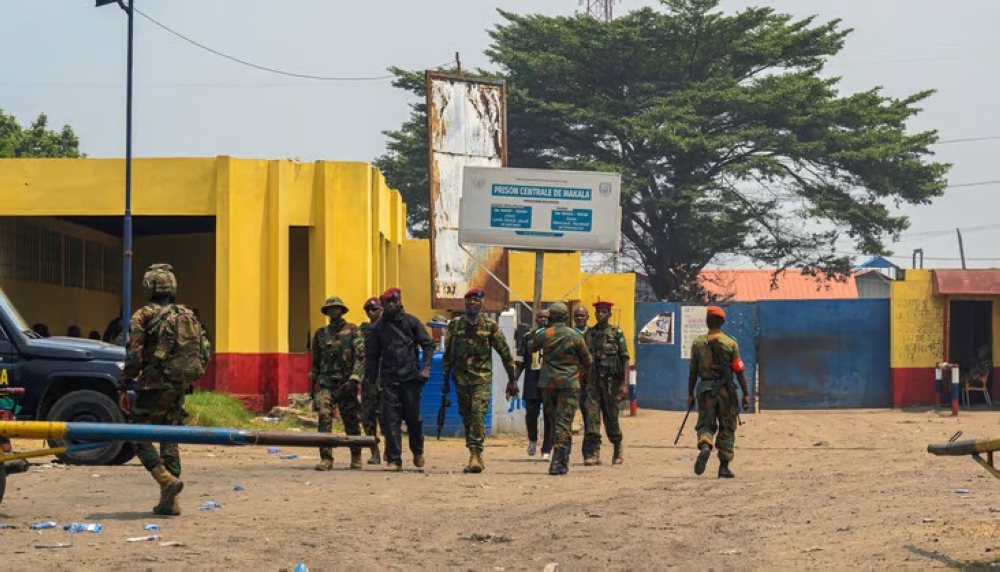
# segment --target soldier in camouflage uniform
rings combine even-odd
[[[724,311],[715,305],[707,308],[706,322],[710,333],[699,337],[692,343],[689,376],[688,410],[693,409],[696,399],[698,406],[698,418],[696,427],[699,453],[693,470],[700,476],[704,471],[713,447],[713,437],[717,446],[720,464],[718,478],[734,478],[729,466],[734,455],[735,433],[737,426],[736,391],[731,375],[736,374],[743,394],[742,403],[744,409],[749,409],[749,393],[737,341],[720,330],[726,318]],[[723,360],[721,364],[714,356],[712,345]],[[717,384],[719,388],[716,395],[711,395]]]
[[[366,374],[363,379],[361,393],[361,418],[365,435],[377,437],[381,409],[380,394],[381,389],[378,377],[372,378]],[[381,317],[383,310],[382,303],[378,297],[371,297],[365,303],[363,307],[370,321],[362,323],[359,327],[366,342],[372,325]],[[382,464],[379,446],[377,443],[371,447],[371,455],[367,463],[375,465]]]
[[[545,415],[551,415],[555,444],[549,470],[549,475],[559,475],[568,473],[569,454],[572,444],[572,423],[580,398],[580,372],[589,370],[594,363],[581,334],[566,325],[569,310],[563,302],[555,302],[549,308],[549,327],[536,331],[531,344],[531,351],[543,351],[544,358],[539,385],[542,389]]]
[[[583,444],[584,464],[588,466],[601,464],[600,456],[601,438],[601,418],[603,415],[607,436],[614,447],[613,464],[617,465],[623,462],[623,438],[619,423],[619,402],[627,397],[627,376],[629,357],[627,345],[622,330],[609,324],[612,302],[600,301],[594,302],[596,325],[587,329],[584,338],[595,364],[589,373],[585,389],[585,436]]]
[[[448,380],[454,378],[460,415],[463,419],[467,447],[470,452],[470,459],[463,472],[470,473],[480,473],[485,467],[482,457],[485,438],[485,417],[491,397],[492,379],[492,350],[497,351],[503,362],[508,380],[506,391],[508,399],[518,394],[513,355],[497,322],[481,314],[485,291],[480,288],[472,288],[465,295],[465,315],[451,320],[447,325],[443,365],[445,373],[445,381],[442,387],[444,394],[450,391]]]
[[[161,320],[165,310],[174,302],[177,290],[177,281],[170,264],[157,263],[151,265],[144,275],[142,284],[149,294],[150,301],[131,316],[127,333],[126,354],[120,389],[122,409],[128,410],[127,391],[134,388],[137,392],[133,420],[136,424],[167,425],[183,425],[185,416],[183,408],[186,387],[184,383],[167,378],[161,368],[162,362],[155,359],[153,353],[158,343],[157,323]],[[180,515],[179,496],[185,484],[180,479],[182,467],[178,443],[161,442],[158,451],[151,442],[138,442],[136,446],[138,459],[161,487],[160,501],[152,510],[158,515]],[[209,343],[202,330],[201,341],[201,357],[207,362],[210,351]]]
[[[328,297],[320,310],[329,317],[329,324],[316,331],[311,344],[312,362],[309,374],[314,400],[314,405],[319,417],[318,432],[332,433],[333,418],[332,413],[333,407],[338,407],[347,435],[361,435],[361,429],[357,393],[364,370],[365,344],[361,331],[357,326],[346,321],[343,317],[349,310],[339,296]],[[333,466],[332,448],[320,448],[320,462],[315,469],[321,471],[330,471]],[[351,469],[361,469],[361,447],[351,447]]]

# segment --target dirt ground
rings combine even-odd
[[[17,527],[0,530],[3,569],[112,569],[149,570],[195,568],[292,571],[300,561],[312,570],[381,569],[542,570],[556,562],[559,569],[682,569],[793,567],[934,568],[1000,560],[1000,482],[967,457],[935,457],[925,452],[927,443],[944,442],[959,429],[963,439],[1000,434],[1000,411],[963,411],[958,418],[924,409],[906,411],[770,412],[746,416],[738,434],[734,481],[716,480],[716,457],[702,477],[693,475],[693,414],[680,446],[671,445],[683,413],[647,411],[623,419],[628,458],[623,466],[583,467],[577,437],[569,475],[548,477],[546,463],[525,455],[523,438],[503,437],[488,440],[485,474],[467,476],[460,471],[467,458],[462,441],[427,439],[425,470],[417,472],[405,453],[403,474],[389,474],[367,465],[362,472],[346,470],[347,450],[337,451],[334,472],[315,472],[316,451],[298,449],[298,459],[286,460],[262,447],[183,446],[185,488],[182,517],[163,518],[150,513],[158,495],[155,483],[135,460],[125,467],[65,467],[41,462],[24,474],[10,475],[0,521]],[[71,534],[60,527],[71,522],[98,522],[104,532]],[[60,528],[37,531],[27,528],[36,521],[56,521]],[[126,538],[160,534],[158,541],[126,542]],[[222,508],[198,510],[207,501],[218,501]],[[161,525],[160,532],[144,531],[147,522]],[[38,548],[54,543],[73,543],[66,548]]]

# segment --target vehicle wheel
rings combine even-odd
[[[119,453],[110,463],[112,465],[124,465],[136,457],[136,449],[133,443],[124,442]]]
[[[102,393],[91,390],[77,390],[69,393],[58,400],[48,413],[47,420],[52,421],[72,422],[123,423],[123,416],[117,403]],[[77,452],[60,454],[56,457],[62,462],[69,465],[109,465],[118,457],[124,444],[120,440],[101,447]],[[72,444],[85,443],[85,441],[48,440],[49,447],[60,447]]]

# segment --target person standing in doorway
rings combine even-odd
[[[383,309],[382,317],[371,326],[368,342],[366,362],[367,375],[381,383],[382,430],[385,441],[385,458],[387,471],[401,472],[402,461],[401,424],[406,421],[409,445],[415,467],[421,468],[425,465],[424,450],[424,438],[420,408],[423,387],[429,377],[434,349],[434,343],[423,324],[416,317],[405,312],[401,300],[401,290],[397,288],[388,288],[381,297]],[[422,350],[422,364],[419,357]]]

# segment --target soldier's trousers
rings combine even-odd
[[[185,394],[182,388],[172,389],[141,390],[137,392],[133,423],[153,425],[184,425],[183,406]],[[158,451],[152,442],[136,442],[137,457],[147,471],[153,471],[160,463],[170,473],[176,477],[181,476],[181,461],[178,443],[160,442]]]
[[[543,408],[545,415],[550,418],[553,429],[554,446],[553,451],[554,457],[561,455],[567,460],[572,446],[572,424],[579,402],[580,388],[564,388],[560,389],[542,388]]]
[[[491,397],[491,384],[477,384],[475,385],[456,385],[456,390],[459,412],[462,417],[467,447],[470,451],[482,453],[484,448],[486,415]]]
[[[377,429],[380,424],[381,409],[380,404],[380,389],[377,381],[367,382],[362,386],[361,397],[361,419],[365,435],[372,436],[377,436]],[[383,427],[382,434],[386,433]]]
[[[530,399],[524,400],[526,410],[525,417],[528,441],[538,442],[538,421],[539,415],[542,409],[542,400]],[[552,421],[548,415],[542,415],[543,419],[543,440],[541,450],[542,454],[550,453],[553,445],[553,438]]]
[[[619,382],[605,378],[599,379],[591,378],[585,389],[585,405],[583,409],[585,434],[583,444],[583,454],[585,458],[599,455],[601,447],[601,420],[603,416],[606,431],[609,441],[614,444],[621,443],[623,436],[620,428],[618,394],[620,386]]]
[[[316,394],[316,407],[318,414],[318,433],[331,433],[333,425],[333,408],[337,407],[347,435],[361,435],[360,416],[356,391],[340,391],[339,396],[335,398],[331,389],[322,386]],[[333,459],[332,448],[321,447],[319,450],[321,459]],[[360,454],[360,447],[351,447],[352,454]]]
[[[418,378],[406,381],[382,384],[381,400],[382,412],[381,424],[385,443],[385,463],[402,465],[402,447],[401,428],[402,422],[406,421],[410,451],[415,455],[424,453],[424,439],[420,406],[423,387]]]
[[[718,449],[718,459],[727,461],[732,460],[734,455],[735,433],[737,425],[735,389],[732,384],[726,384],[713,399],[710,395],[710,391],[704,391],[698,395],[698,419],[696,427],[699,445],[705,443],[711,446],[715,440],[714,446]]]

